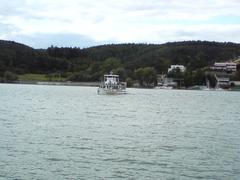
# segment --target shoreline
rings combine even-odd
[[[55,81],[57,82],[51,81],[53,82],[49,81],[17,81],[13,82],[1,82],[1,84],[17,84],[34,85],[44,85],[61,86],[84,86],[97,87],[99,86],[99,82],[69,82],[71,81],[65,82],[59,82]]]
[[[12,82],[0,82],[0,84],[14,84],[31,85],[41,85],[58,86],[74,86],[91,87],[99,87],[100,82],[72,82],[68,81],[66,82],[48,81],[14,81]],[[155,87],[148,88],[146,87],[141,87],[137,86],[139,87],[127,87],[129,88],[146,89],[166,90],[184,90],[205,91],[219,91],[219,90],[214,89],[204,90],[199,89],[183,88],[179,89],[175,88],[171,89],[163,89]],[[220,91],[236,91],[240,91],[240,86],[239,88],[227,89],[221,89]]]

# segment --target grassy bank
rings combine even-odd
[[[58,81],[56,82],[61,81],[59,82],[64,81],[67,79],[65,78],[63,78],[58,75],[54,75],[38,74],[22,74],[24,75],[19,75],[18,78],[20,81],[56,81],[54,82]]]

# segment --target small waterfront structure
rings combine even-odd
[[[169,67],[168,69],[168,73],[173,71],[179,69],[180,72],[185,72],[186,70],[185,66],[181,65],[171,65],[170,69]]]
[[[157,89],[168,89],[181,88],[179,89],[183,88],[184,83],[184,79],[182,78],[177,78],[167,77],[167,75],[165,74],[161,74],[163,75],[158,75],[157,82],[156,90]]]
[[[230,81],[230,85],[231,84],[234,86],[239,86],[240,88],[240,81]]]
[[[103,83],[102,81],[99,87],[97,92],[99,93],[97,94],[125,94],[126,92],[126,82],[120,82],[119,79],[119,75],[115,75],[111,72],[110,74],[105,74],[104,76]]]
[[[162,75],[158,75],[157,80],[157,84],[156,89],[172,89],[177,87],[177,82],[174,81],[174,78],[168,78],[166,74],[160,74]]]
[[[215,71],[219,71],[231,73],[235,73],[237,70],[237,63],[233,62],[215,62],[213,66],[210,67],[211,70]]]
[[[221,88],[226,89],[230,88],[230,79],[227,77],[219,77],[215,75],[215,77],[217,81],[216,85],[216,89],[217,89]]]

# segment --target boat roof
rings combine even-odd
[[[104,77],[119,77],[119,75],[106,75],[108,74],[104,75]]]

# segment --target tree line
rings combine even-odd
[[[225,43],[201,41],[191,41],[177,42],[162,44],[115,44],[105,45],[81,49],[77,47],[58,47],[52,46],[46,49],[34,49],[28,46],[10,41],[0,41],[0,80],[4,81],[17,79],[17,75],[30,73],[34,73],[50,75],[57,73],[64,77],[70,81],[99,81],[103,74],[108,73],[112,70],[115,73],[119,74],[122,80],[127,80],[131,84],[137,79],[142,86],[151,86],[156,84],[157,74],[167,73],[168,67],[173,64],[181,64],[187,67],[187,72],[182,75],[186,85],[200,84],[203,80],[204,68],[218,61],[224,61],[229,59],[233,59],[240,56],[240,45],[235,43],[223,42]]]

